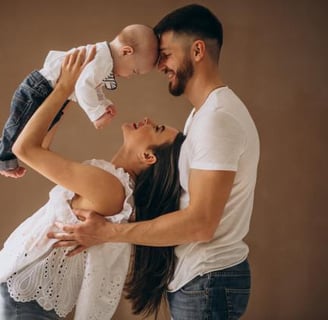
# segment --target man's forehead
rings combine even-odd
[[[173,32],[171,31],[167,32],[164,32],[160,37],[160,50],[164,50],[168,48],[169,47],[171,42],[172,42],[173,36]]]
[[[184,47],[184,46],[192,43],[193,40],[194,39],[186,34],[181,33],[177,33],[173,31],[167,31],[160,35],[160,39],[159,50],[161,51],[179,48]]]

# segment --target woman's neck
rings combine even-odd
[[[123,147],[121,147],[111,160],[111,163],[117,168],[123,168],[131,177],[135,182],[137,176],[140,172],[140,169],[137,169],[137,159],[135,159],[131,153]]]

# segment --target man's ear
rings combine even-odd
[[[121,48],[120,50],[123,56],[130,55],[132,55],[134,53],[134,49],[130,46],[126,45],[122,47]]]
[[[197,40],[195,41],[194,41],[191,48],[192,52],[192,55],[195,61],[199,61],[204,57],[206,48],[205,42],[201,40]]]
[[[145,151],[147,152],[143,152],[140,156],[140,159],[143,163],[147,165],[151,165],[155,163],[156,163],[157,159],[155,154],[151,151]]]

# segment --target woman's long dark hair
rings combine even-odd
[[[157,158],[157,162],[148,168],[139,175],[136,181],[134,194],[134,198],[136,209],[136,221],[142,221],[152,219],[169,212],[176,211],[179,207],[179,201],[181,189],[179,180],[178,161],[180,149],[185,137],[182,133],[178,133],[173,143],[162,145],[158,147],[152,148]],[[157,317],[161,303],[166,296],[168,284],[173,277],[175,265],[174,246],[164,247],[155,247],[135,245],[133,264],[125,287],[126,291],[126,296],[132,303],[132,309],[134,314],[143,314],[145,317],[153,314]]]

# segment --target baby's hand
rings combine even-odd
[[[117,113],[114,105],[111,105],[106,108],[106,112],[99,118],[95,121],[93,122],[96,129],[101,129],[108,125]]]
[[[0,174],[6,177],[16,178],[20,178],[24,176],[26,172],[26,169],[23,167],[17,167],[17,168],[10,170],[6,171],[4,170],[0,170]]]

